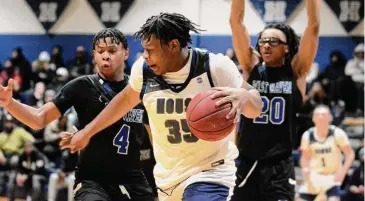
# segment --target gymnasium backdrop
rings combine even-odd
[[[142,50],[139,42],[134,40],[131,35],[138,30],[148,17],[163,12],[177,12],[183,14],[206,30],[200,35],[193,35],[193,46],[207,48],[214,52],[224,53],[227,48],[232,47],[231,34],[229,24],[230,0],[0,0],[0,62],[1,63],[9,56],[14,47],[21,46],[30,62],[38,56],[39,52],[45,50],[50,52],[53,45],[60,44],[64,47],[64,57],[67,61],[74,56],[76,47],[82,45],[89,49],[94,34],[106,27],[115,27],[127,34],[131,52],[129,63],[133,62],[135,53]],[[342,51],[348,59],[352,57],[352,53],[356,44],[364,41],[364,0],[320,0],[321,10],[320,46],[316,60],[322,69],[328,62],[330,52],[338,49]],[[300,36],[303,32],[306,24],[305,0],[246,0],[246,8],[245,23],[252,38],[252,46],[256,40],[256,36],[268,23],[285,23],[291,25]]]

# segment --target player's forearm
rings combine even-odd
[[[250,44],[250,39],[248,31],[245,26],[243,22],[244,13],[244,9],[245,5],[244,0],[232,0],[231,12],[230,17],[230,25],[232,33],[232,40],[234,48],[234,50],[240,63],[242,70],[246,71],[247,68],[251,66],[251,60],[252,52]]]
[[[352,164],[355,157],[355,155],[353,151],[345,155],[346,159],[345,158],[345,162],[341,170],[344,174],[346,174],[350,168]]]
[[[254,118],[258,117],[261,113],[262,107],[262,103],[261,98],[259,92],[255,89],[247,90],[243,89],[245,90],[243,96],[246,96],[248,100],[247,100],[245,104],[242,104],[241,110],[243,115],[248,118]]]
[[[319,31],[320,17],[319,10],[320,12],[320,1],[318,0],[306,0],[306,6],[308,21],[307,28],[314,29],[312,30]]]
[[[231,9],[230,18],[230,22],[233,23],[242,23],[243,21],[245,6],[244,0],[232,0]]]
[[[21,122],[35,130],[43,129],[42,128],[46,125],[43,123],[43,119],[41,113],[38,109],[32,107],[21,103],[14,99],[13,98],[9,105],[5,108],[11,115]]]
[[[116,95],[113,99],[93,121],[88,124],[85,128],[87,132],[90,136],[93,136],[102,130],[113,124],[127,114],[127,112],[131,110],[134,107],[140,102],[139,98],[139,94],[135,91],[128,85],[124,90]]]
[[[310,159],[306,157],[302,157],[304,156],[302,155],[300,162],[302,173],[303,176],[305,181],[308,181],[309,179],[309,178],[310,168],[309,170]]]

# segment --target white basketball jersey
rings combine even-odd
[[[340,147],[350,144],[348,138],[346,134],[343,130],[339,128],[334,126],[330,126],[328,135],[326,139],[322,141],[318,139],[315,127],[311,128],[303,134],[302,141],[302,149],[310,150],[311,155],[310,162],[310,170],[322,174],[335,174],[342,166],[342,156]]]
[[[214,142],[210,142],[199,139],[190,133],[186,119],[186,110],[191,99],[200,92],[209,90],[214,85],[219,86],[241,87],[242,83],[242,79],[235,65],[228,58],[221,55],[210,54],[197,50],[191,50],[189,60],[185,67],[179,71],[174,73],[167,73],[163,77],[154,75],[152,71],[141,61],[137,61],[133,67],[130,80],[132,88],[141,92],[141,97],[149,117],[149,122],[152,133],[154,154],[157,162],[154,171],[157,186],[162,189],[166,189],[171,188],[193,175],[216,167],[222,165],[227,161],[233,161],[238,155],[238,151],[235,145],[227,138]],[[215,178],[213,176],[211,181],[224,183],[224,178]],[[224,71],[218,76],[224,76],[221,78],[215,78],[220,71]],[[209,178],[201,178],[205,181],[209,181]],[[233,162],[232,168],[236,169]]]

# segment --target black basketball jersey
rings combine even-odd
[[[264,63],[260,63],[254,67],[248,79],[248,83],[257,89],[260,93],[263,105],[261,114],[258,118],[251,119],[243,117],[241,124],[239,145],[240,155],[257,160],[265,159],[283,154],[290,154],[292,150],[292,143],[296,128],[295,129],[296,119],[296,113],[302,103],[302,97],[295,80],[293,71],[291,65],[286,65],[282,67],[267,67]]]
[[[130,111],[120,120],[102,131],[96,135],[92,137],[87,147],[81,152],[76,172],[76,180],[92,180],[110,183],[116,183],[121,184],[122,182],[131,183],[130,180],[135,178],[131,174],[132,170],[140,169],[140,146],[144,137],[144,127],[143,120],[148,119],[143,115],[147,115],[144,109],[143,105],[138,105]],[[58,92],[53,101],[62,114],[73,106],[78,116],[79,124],[80,128],[83,128],[90,122],[105,108],[108,103],[107,93],[111,90],[115,94],[123,90],[128,83],[127,79],[120,82],[110,82],[101,78],[99,75],[91,75],[102,85],[106,90],[101,90],[96,87],[97,83],[93,82],[88,76],[82,76],[73,80],[68,83]]]

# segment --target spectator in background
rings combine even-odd
[[[316,80],[319,74],[319,67],[318,63],[314,62],[312,65],[312,66],[309,73],[306,78],[307,85],[311,85],[312,84],[314,80]]]
[[[348,182],[348,187],[347,192],[343,200],[346,201],[364,201],[364,147],[359,151],[360,161],[360,165],[355,169]]]
[[[72,62],[70,70],[71,77],[72,79],[77,77],[81,75],[90,74],[92,69],[91,70],[91,66],[88,61],[88,57],[84,47],[83,46],[79,46],[76,50],[76,55]]]
[[[320,74],[319,78],[322,82],[322,84],[324,80],[325,83],[324,84],[326,84],[328,82],[336,80],[336,79],[345,75],[345,71],[346,59],[342,52],[337,50],[330,52],[330,61],[329,65],[327,65],[323,73]]]
[[[50,62],[54,64],[58,70],[59,66],[60,67],[66,66],[64,65],[63,54],[63,50],[61,46],[59,45],[55,45],[52,50],[52,53]]]
[[[69,80],[69,71],[64,67],[60,67],[56,70],[56,74],[55,78],[52,83],[47,86],[47,88],[50,88],[56,91],[59,91]]]
[[[9,201],[15,201],[15,186],[25,186],[26,191],[31,193],[31,197],[33,201],[38,201],[43,199],[41,199],[43,188],[42,190],[43,185],[46,181],[47,176],[47,172],[46,168],[47,162],[45,156],[33,147],[33,141],[26,141],[24,153],[20,154],[17,167],[15,173],[12,174],[9,179],[8,190],[8,195]]]
[[[34,142],[34,138],[32,134],[28,133],[24,128],[20,127],[17,126],[14,121],[15,121],[13,117],[9,114],[7,114],[3,123],[3,130],[0,134],[0,148],[5,156],[13,156],[22,153],[24,149],[24,145],[26,141],[29,141]]]
[[[13,50],[12,55],[11,61],[14,66],[19,69],[19,73],[21,78],[22,78],[22,82],[20,82],[21,86],[21,91],[25,91],[31,88],[31,83],[33,78],[33,74],[31,66],[29,62],[25,57],[21,48],[19,47],[18,47]]]
[[[42,106],[44,103],[44,93],[46,88],[44,83],[42,82],[37,82],[34,88],[34,90],[29,99],[28,105],[38,108]]]
[[[11,61],[12,60],[6,60],[4,64],[4,70],[3,68],[0,74],[0,83],[2,84],[6,84],[8,80],[8,79],[12,78],[17,81],[21,86],[22,82],[22,78],[19,73],[19,70],[15,67]]]
[[[60,169],[56,172],[51,174],[49,181],[48,196],[48,201],[53,201],[60,200],[65,201],[65,200],[69,201],[73,201],[73,187],[75,180],[74,170],[77,163],[78,158],[78,154],[71,154],[68,148],[64,150],[62,150],[62,155]],[[64,187],[66,187],[67,195],[67,199],[63,198],[64,199],[60,198],[63,197],[58,193],[58,189],[64,189]]]
[[[42,51],[39,55],[38,60],[34,61],[33,64],[33,70],[35,74],[35,82],[42,82],[46,85],[50,84],[54,78],[55,74],[55,68],[56,68],[54,64],[50,63],[50,56],[48,52],[44,51]]]
[[[52,163],[56,163],[56,159],[60,156],[61,152],[58,144],[61,138],[60,135],[61,132],[72,132],[72,129],[68,126],[70,126],[68,123],[68,119],[67,115],[63,115],[65,116],[62,116],[58,119],[53,121],[45,127],[44,134],[44,140],[46,144],[43,150],[43,151],[48,158]]]
[[[55,90],[51,89],[49,89],[45,91],[44,98],[44,102],[46,103],[51,101],[56,93]]]
[[[353,81],[356,83],[361,83],[363,86],[364,80],[364,44],[362,43],[356,46],[354,50],[354,58],[348,61],[346,65],[345,70],[346,75],[351,76]]]
[[[346,75],[351,76],[352,80],[355,82],[358,96],[359,98],[357,99],[358,103],[357,104],[357,109],[361,110],[359,111],[364,111],[364,44],[362,43],[356,46],[354,50],[354,58],[348,61],[347,66],[346,64],[345,71]]]
[[[228,48],[226,51],[226,56],[228,56],[236,65],[237,67],[239,64],[239,63],[235,53],[233,49],[232,48]]]
[[[314,125],[312,121],[312,112],[317,106],[322,104],[325,105],[330,106],[330,100],[327,95],[322,86],[319,82],[315,82],[305,98],[304,96],[304,103],[300,109],[298,115],[297,133],[300,136],[308,129]],[[300,143],[299,139],[297,139],[296,145]]]

